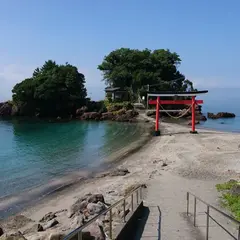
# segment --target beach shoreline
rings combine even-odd
[[[0,198],[0,219],[5,220],[4,219],[13,215],[19,214],[26,209],[33,207],[37,204],[42,204],[40,203],[49,197],[51,198],[55,196],[60,192],[73,187],[80,184],[84,186],[84,183],[96,178],[96,176],[100,174],[115,168],[120,164],[122,160],[138,151],[142,147],[151,139],[152,135],[151,128],[152,130],[152,124],[148,123],[144,123],[141,119],[138,123],[128,123],[131,124],[137,124],[137,129],[142,132],[142,136],[134,141],[130,144],[108,155],[100,165],[88,168],[88,167],[83,168],[79,171],[72,171],[67,173],[62,176],[51,179],[48,183],[33,187],[22,192],[1,197]]]
[[[37,222],[48,212],[66,211],[78,198],[90,193],[94,194],[99,193],[103,194],[106,202],[111,204],[123,197],[126,191],[129,187],[141,184],[149,185],[154,180],[171,176],[178,176],[186,181],[187,178],[194,186],[194,182],[200,180],[205,183],[223,181],[233,178],[240,178],[240,164],[236,162],[240,155],[239,143],[240,141],[240,134],[214,131],[203,129],[198,129],[199,134],[193,135],[189,133],[190,127],[184,126],[178,124],[161,122],[161,137],[150,138],[136,151],[127,154],[114,163],[111,160],[108,170],[115,169],[126,169],[130,172],[123,176],[113,176],[105,175],[100,172],[90,178],[83,179],[46,197],[33,206],[20,213],[28,217]],[[69,225],[69,220],[65,214],[62,218],[57,230],[67,233],[73,229]],[[143,118],[139,117],[143,122],[149,120],[148,126],[152,127],[152,123],[154,119]],[[180,187],[182,182],[179,182]]]

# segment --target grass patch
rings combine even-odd
[[[219,184],[217,184],[216,187],[219,192],[222,191],[231,190],[233,186],[237,184],[239,182],[235,181],[230,181],[225,183]]]
[[[223,204],[226,208],[230,210],[233,215],[234,215],[236,219],[240,221],[240,196],[233,195],[229,193],[225,193],[225,195],[224,193],[222,197],[223,201]]]
[[[240,188],[239,182],[231,180],[231,181],[225,183],[219,184],[216,185],[217,190],[220,192],[222,192],[221,201],[222,205],[230,211],[236,219],[240,221],[240,195],[238,194],[233,194],[233,192],[232,190],[237,187]]]
[[[115,112],[121,110],[121,109],[130,110],[134,108],[132,104],[130,104],[132,103],[127,101],[119,102],[114,102],[110,101],[107,99],[105,99],[104,102],[105,107],[107,108],[108,112]]]

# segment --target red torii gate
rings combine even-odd
[[[198,104],[203,104],[203,100],[197,100],[195,99],[197,95],[202,94],[209,92],[206,90],[203,91],[199,91],[183,92],[156,92],[148,93],[148,97],[147,99],[152,96],[153,97],[157,97],[157,99],[155,100],[149,100],[148,103],[151,104],[155,104],[156,106],[156,113],[155,132],[155,136],[159,136],[160,135],[159,124],[160,109],[160,105],[174,104],[191,105],[192,111],[192,131],[191,129],[190,133],[194,134],[198,132],[195,130],[195,105]],[[160,97],[173,97],[176,96],[181,96],[188,97],[192,97],[192,99],[190,100],[161,100]]]

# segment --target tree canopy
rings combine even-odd
[[[45,62],[43,66],[34,70],[32,77],[26,79],[19,83],[15,85],[12,91],[13,95],[13,101],[21,105],[26,107],[27,111],[26,115],[32,115],[39,114],[42,116],[63,116],[67,115],[74,114],[76,109],[77,108],[85,104],[86,96],[87,94],[85,86],[85,78],[83,74],[78,72],[78,68],[67,63],[64,65],[59,65],[55,62],[51,60]]]
[[[176,53],[163,49],[159,49],[152,51],[148,49],[142,50],[122,48],[111,52],[109,55],[105,56],[104,60],[97,68],[103,72],[103,78],[107,85],[114,87],[128,88],[135,96],[148,89],[147,85],[150,85],[150,90],[160,91],[161,90],[181,91],[194,90],[192,82],[186,79],[184,75],[178,71],[178,67],[181,62],[180,56]]]

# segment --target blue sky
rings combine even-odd
[[[240,88],[238,72],[240,51],[240,32],[239,28],[240,20],[240,0],[227,1],[223,0],[129,0],[45,0],[1,0],[0,7],[0,100],[11,99],[11,90],[14,84],[31,75],[35,68],[43,64],[45,60],[51,59],[59,63],[68,62],[77,66],[86,77],[86,84],[90,98],[99,99],[103,97],[104,84],[101,80],[101,73],[97,70],[97,66],[110,51],[122,47],[137,48],[142,49],[147,48],[151,49],[168,48],[172,51],[176,51],[182,57],[182,64],[179,70],[193,81],[198,88]]]

